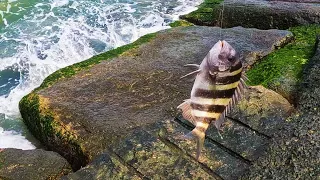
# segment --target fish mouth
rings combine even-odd
[[[224,45],[224,41],[220,41],[220,42],[222,49]]]

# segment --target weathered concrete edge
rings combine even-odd
[[[59,123],[59,117],[51,111],[48,108],[47,100],[36,93],[32,92],[21,100],[19,104],[19,108],[24,122],[32,133],[41,143],[45,144],[48,149],[56,151],[66,159],[68,160],[74,170],[80,168],[88,163],[88,156],[83,152],[85,151],[81,145],[82,144],[78,144],[78,138],[76,133],[72,131],[72,129],[61,123]],[[59,139],[61,142],[61,144],[52,144],[51,139]],[[77,154],[67,154],[66,152],[70,151]],[[62,143],[65,146],[61,146]]]

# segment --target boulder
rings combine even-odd
[[[320,117],[320,104],[319,100],[320,96],[320,46],[319,42],[320,38],[318,36],[317,47],[314,57],[309,62],[304,70],[303,80],[300,85],[299,94],[299,99],[297,107],[297,113],[294,114],[288,119],[286,124],[280,132],[276,133],[266,155],[254,163],[248,174],[242,177],[242,179],[267,179],[272,177],[276,177],[279,179],[319,179],[320,171],[320,123],[319,125]]]
[[[54,152],[50,151],[45,151],[40,149],[32,150],[8,149],[0,149],[0,179],[9,180],[35,180],[58,179],[62,176],[72,172],[71,167],[67,161],[58,154]]]
[[[244,0],[235,0],[213,1],[218,3],[213,3],[207,0],[202,4],[198,10],[189,14],[181,16],[181,18],[198,25],[206,25],[228,27],[240,26],[252,28],[267,29],[287,29],[295,26],[311,24],[320,24],[320,2],[317,0]]]
[[[224,147],[223,143],[214,143],[209,139],[207,144],[208,154],[207,162],[203,164],[197,162],[188,147],[176,143],[170,134],[164,133],[162,139],[158,137],[159,129],[167,129],[167,121],[171,122],[179,133],[187,131],[173,120],[177,113],[176,106],[189,96],[193,82],[179,79],[190,71],[182,66],[188,63],[200,63],[212,46],[220,39],[225,39],[240,52],[246,66],[250,65],[262,56],[266,55],[289,41],[292,37],[291,32],[279,30],[269,30],[247,29],[239,27],[228,29],[223,29],[212,27],[179,27],[159,32],[145,43],[128,50],[128,46],[99,55],[94,58],[58,71],[47,78],[42,86],[23,98],[20,104],[20,110],[25,123],[33,134],[50,149],[58,152],[70,162],[75,170],[86,165],[100,155],[106,153],[109,158],[99,162],[101,170],[107,173],[112,172],[129,172],[127,176],[122,178],[137,177],[161,178],[168,177],[194,178],[223,177],[232,179],[239,176],[247,168],[250,161],[256,158],[252,150],[248,151],[250,158],[245,158],[240,155],[245,149],[228,150],[231,146]],[[87,167],[80,170],[78,175],[73,175],[65,178],[77,178],[82,173],[88,171],[91,177],[97,176],[96,164],[91,164]],[[117,165],[118,170],[102,169],[105,164]],[[185,162],[203,174],[191,169],[185,172]],[[257,138],[258,144],[264,140],[254,136],[250,141]],[[240,168],[230,171],[230,170],[239,166]],[[122,54],[114,55],[115,51]],[[246,137],[253,133],[247,132]],[[113,177],[113,175],[106,175],[106,177]],[[176,151],[171,150],[175,147]]]
[[[243,123],[247,125],[251,128],[256,130],[260,133],[262,133],[270,137],[272,137],[276,132],[280,130],[286,119],[294,110],[292,106],[288,102],[285,98],[271,90],[267,89],[262,86],[254,86],[249,89],[245,96],[233,110],[228,117],[238,120]]]

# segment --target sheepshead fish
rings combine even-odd
[[[195,128],[191,132],[184,136],[184,138],[191,139],[197,139],[197,150],[196,157],[198,160],[204,143],[205,133],[210,124],[214,122],[217,129],[219,130],[227,114],[235,103],[240,99],[244,89],[246,86],[244,81],[245,77],[243,72],[243,68],[238,54],[232,46],[225,41],[218,41],[212,48],[203,60],[200,65],[194,64],[188,64],[185,66],[193,66],[198,68],[198,69],[182,77],[184,77],[197,74],[191,92],[191,98],[186,100],[177,107],[182,110],[182,114],[184,118],[194,124]]]

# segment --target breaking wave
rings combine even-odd
[[[84,60],[98,54],[134,41],[143,35],[165,29],[169,28],[168,24],[177,19],[179,15],[195,10],[195,7],[201,3],[201,0],[174,0],[170,1],[160,0],[51,0],[7,0],[4,2],[0,1],[0,115],[4,116],[0,120],[0,148],[11,147],[25,149],[29,149],[36,148],[25,137],[28,133],[23,126],[19,112],[18,105],[20,99],[27,94],[40,85],[43,80],[50,74],[59,69]],[[7,122],[10,121],[11,126],[1,126],[3,121]]]

